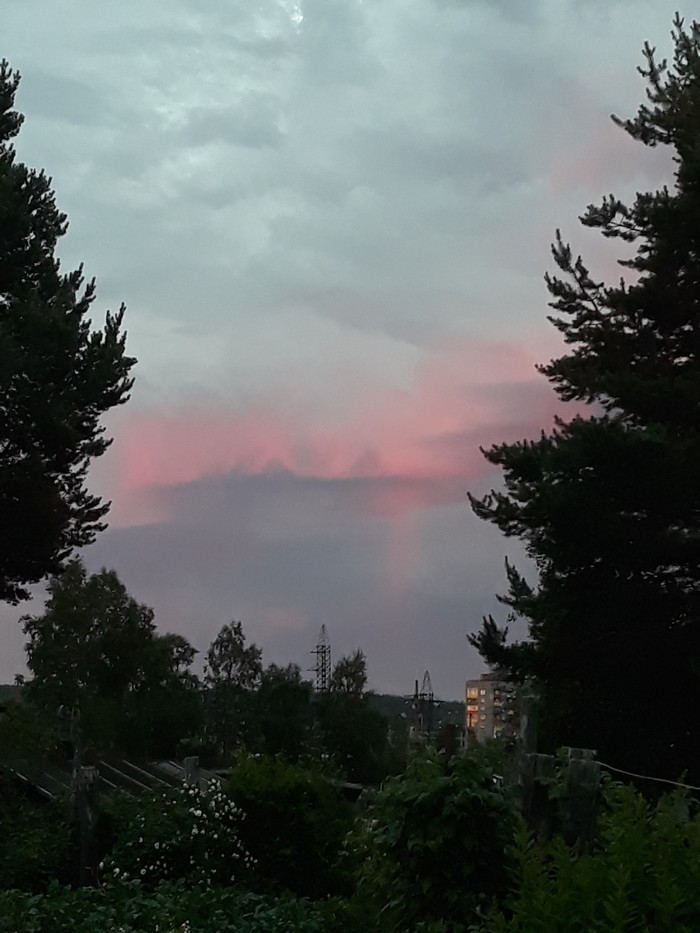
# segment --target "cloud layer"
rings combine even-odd
[[[465,508],[465,490],[494,483],[478,446],[535,435],[550,424],[557,400],[533,368],[560,350],[547,322],[542,272],[550,266],[549,243],[557,226],[586,254],[596,275],[617,276],[616,253],[575,222],[587,203],[611,190],[623,197],[669,180],[669,156],[631,143],[609,120],[610,112],[631,115],[644,93],[636,68],[646,38],[665,52],[676,0],[539,0],[525,5],[498,0],[286,0],[95,4],[25,0],[4,10],[3,54],[24,73],[18,103],[28,118],[17,144],[20,157],[49,171],[72,226],[60,249],[67,268],[82,262],[98,279],[100,307],[128,303],[129,350],[140,359],[133,401],[107,419],[116,444],[93,472],[93,486],[113,501],[112,527],[85,556],[91,566],[113,565],[139,598],[154,605],[161,625],[184,631],[202,649],[228,619],[239,616],[272,660],[302,659],[325,622],[339,653],[361,645],[368,653],[372,686],[406,691],[428,666],[438,691],[454,697],[480,662],[467,652],[464,635],[493,606],[509,544],[476,521]],[[6,623],[0,680],[21,665],[21,641]]]

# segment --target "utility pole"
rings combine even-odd
[[[70,792],[70,800],[71,816],[77,828],[79,845],[79,885],[83,887],[94,883],[95,861],[94,843],[95,811],[95,796],[99,775],[98,768],[84,765],[82,733],[79,706],[59,707],[59,721],[67,719],[69,740],[73,750],[73,765]]]

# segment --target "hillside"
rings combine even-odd
[[[13,684],[0,684],[0,702],[8,700],[19,700],[21,697],[21,686]]]
[[[410,715],[412,697],[373,693],[369,695],[372,706],[383,715],[390,719],[394,718],[403,714]],[[439,727],[444,721],[462,725],[465,719],[465,704],[458,701],[445,701],[435,700],[435,726]]]

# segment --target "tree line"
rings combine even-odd
[[[89,575],[81,561],[72,559],[61,574],[50,578],[46,606],[40,614],[22,616],[30,676],[23,688],[23,698],[52,732],[63,730],[65,740],[102,754],[121,754],[154,759],[196,754],[207,764],[229,764],[240,750],[295,760],[307,754],[333,758],[341,772],[352,780],[378,781],[400,760],[401,751],[390,746],[387,720],[372,708],[366,689],[366,658],[360,650],[338,660],[332,671],[328,693],[317,695],[297,664],[263,666],[262,649],[247,640],[240,620],[224,624],[207,651],[202,677],[192,672],[197,651],[183,635],[157,631],[153,610],[132,598],[114,571],[105,570]]]

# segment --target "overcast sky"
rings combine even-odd
[[[609,115],[631,116],[644,96],[644,82],[636,72],[645,39],[668,54],[672,19],[680,0],[183,0],[96,4],[87,0],[4,0],[0,52],[23,74],[17,105],[27,118],[17,144],[20,158],[52,175],[58,204],[71,220],[60,252],[66,270],[81,262],[98,283],[95,319],[125,301],[129,351],[139,359],[132,401],[107,419],[115,444],[93,471],[92,486],[113,501],[110,527],[84,555],[89,568],[113,567],[136,598],[153,606],[161,629],[182,632],[203,652],[224,623],[238,618],[269,662],[295,661],[305,668],[322,622],[327,625],[335,658],[360,646],[367,657],[371,688],[407,694],[429,668],[437,695],[461,698],[464,680],[483,670],[465,638],[497,604],[506,554],[522,562],[518,546],[472,516],[465,496],[499,483],[478,447],[537,435],[558,410],[555,395],[533,366],[559,352],[543,282],[557,226],[602,277],[619,277],[614,246],[576,222],[586,205],[611,191],[624,198],[671,180],[668,153],[641,148],[611,123]],[[39,601],[0,611],[0,682],[24,668],[20,612],[41,610]]]

